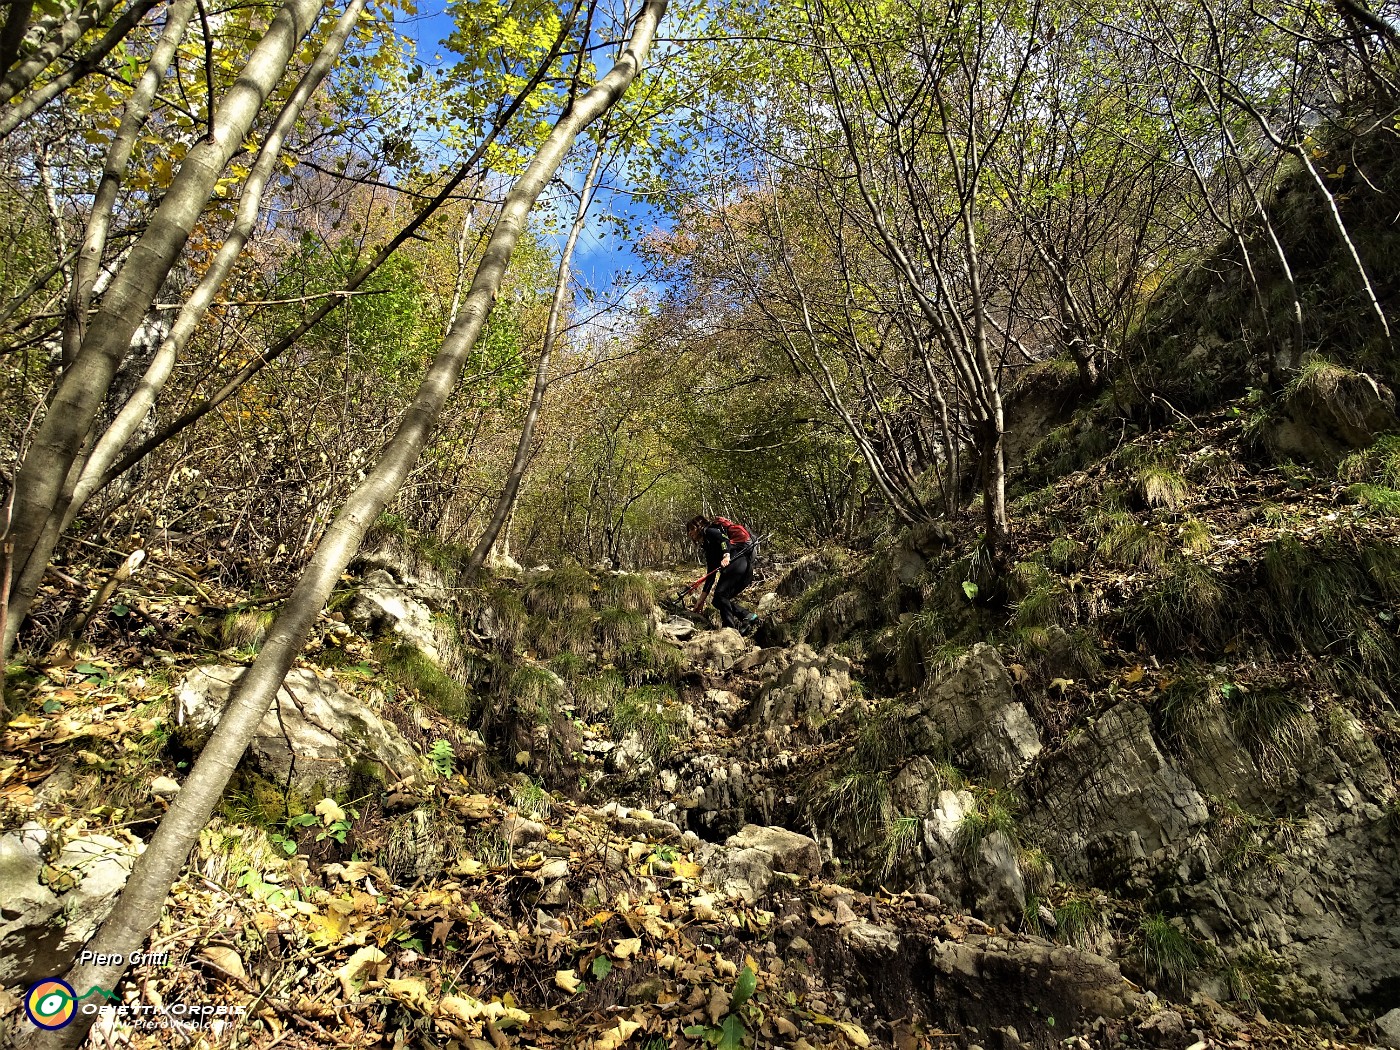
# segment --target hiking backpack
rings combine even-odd
[[[741,549],[752,545],[753,538],[749,529],[744,525],[716,515],[713,523],[724,529],[727,535],[728,551],[733,553]]]

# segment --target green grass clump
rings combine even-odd
[[[604,609],[597,618],[596,632],[604,659],[613,660],[645,638],[650,630],[650,623],[646,615],[640,612],[618,607]]]
[[[1209,553],[1213,545],[1213,538],[1209,526],[1204,522],[1196,518],[1189,518],[1180,526],[1179,537],[1182,548],[1194,554],[1204,555]]]
[[[574,682],[574,695],[579,714],[586,718],[596,718],[604,712],[611,710],[626,689],[626,684],[621,674],[614,670],[606,670],[596,675],[579,679]]]
[[[532,619],[531,639],[535,650],[540,656],[549,657],[565,652],[581,656],[590,652],[594,643],[594,614],[586,609],[582,611],[571,611],[548,617],[538,616]]]
[[[1047,553],[1047,559],[1054,568],[1063,573],[1073,570],[1083,558],[1085,551],[1084,545],[1069,536],[1059,536],[1050,543]]]
[[[1135,475],[1135,489],[1147,506],[1172,511],[1180,507],[1190,495],[1190,484],[1184,476],[1170,468],[1156,463],[1139,469]]]
[[[1168,546],[1166,538],[1148,526],[1132,521],[1128,521],[1113,527],[1105,534],[1098,547],[1098,554],[1111,563],[1125,569],[1155,571],[1161,568],[1165,562]]]
[[[524,642],[528,629],[529,617],[518,592],[510,587],[502,585],[469,591],[462,597],[462,609],[465,619],[490,638],[492,647],[502,652],[509,652],[516,649]]]
[[[601,581],[598,597],[600,608],[612,607],[636,613],[649,613],[656,604],[656,585],[647,577],[640,574],[617,573],[604,576]]]
[[[1188,664],[1160,693],[1155,705],[1157,720],[1167,742],[1180,753],[1186,753],[1197,743],[1199,730],[1209,720],[1211,711],[1219,702],[1218,696],[1205,674]]]
[[[857,770],[838,775],[825,782],[817,791],[810,804],[813,814],[825,821],[846,821],[858,837],[873,840],[889,821],[889,777],[886,771],[861,771]]]
[[[534,579],[526,589],[524,599],[530,612],[545,619],[563,618],[570,613],[579,613],[589,609],[593,592],[593,580],[587,571],[578,565],[567,564],[542,574]]]
[[[685,668],[684,652],[678,647],[661,639],[656,634],[647,634],[620,654],[618,664],[628,684],[633,686],[651,683],[673,682],[677,680]]]
[[[1250,751],[1261,767],[1268,771],[1277,771],[1295,766],[1303,757],[1314,739],[1316,726],[1301,695],[1297,691],[1267,686],[1248,689],[1228,683],[1221,691],[1233,730]]]
[[[588,673],[590,667],[589,662],[581,655],[566,651],[558,654],[549,661],[549,666],[567,685],[574,686]]]
[[[1161,651],[1182,650],[1194,641],[1208,643],[1219,637],[1225,622],[1225,591],[1210,565],[1191,559],[1176,559],[1157,584],[1139,597],[1129,616],[1145,643]]]
[[[542,785],[528,778],[523,778],[512,787],[512,800],[518,812],[527,819],[547,820],[552,811],[553,799]]]
[[[1102,894],[1091,891],[1071,891],[1053,910],[1056,923],[1056,933],[1067,942],[1073,944],[1082,944],[1103,929],[1107,924],[1109,904],[1108,898]]]
[[[671,753],[680,732],[685,726],[685,720],[674,688],[662,684],[628,689],[615,701],[611,718],[612,729],[619,735],[637,732],[649,757],[657,764]]]
[[[1363,507],[1372,515],[1383,518],[1400,518],[1400,490],[1381,485],[1360,483],[1350,486],[1346,491],[1347,498]]]
[[[1342,480],[1354,482],[1370,482],[1392,489],[1400,489],[1400,434],[1381,435],[1369,448],[1354,453],[1347,457],[1339,464],[1338,473]]]
[[[1201,967],[1202,955],[1187,934],[1159,913],[1144,915],[1139,928],[1144,966],[1157,980],[1167,980],[1184,988],[1186,977]]]
[[[256,651],[260,648],[275,618],[275,613],[269,610],[257,609],[236,609],[229,612],[224,618],[220,627],[220,635],[224,646],[232,649]]]
[[[894,818],[886,824],[883,839],[883,856],[880,871],[880,878],[887,878],[900,862],[914,853],[918,847],[921,822],[917,816],[903,815]]]
[[[468,719],[472,712],[471,696],[460,682],[447,674],[417,648],[396,643],[388,639],[384,639],[375,644],[375,653],[387,678],[398,686],[415,695],[424,703],[445,716],[461,721]]]
[[[1327,404],[1338,418],[1349,425],[1364,430],[1369,416],[1376,402],[1376,385],[1370,377],[1316,355],[1309,355],[1284,391],[1284,402],[1305,407],[1318,404]]]
[[[958,848],[970,859],[975,858],[983,841],[994,832],[1001,832],[1015,849],[1018,845],[1020,838],[1014,801],[1003,793],[988,791],[977,798],[974,807],[965,812],[958,825],[955,835]]]
[[[564,692],[563,684],[557,675],[542,665],[529,661],[500,667],[499,694],[507,710],[536,724],[547,725],[553,721]]]
[[[905,729],[903,706],[894,700],[885,700],[862,719],[858,727],[851,762],[852,769],[864,771],[876,771],[890,769],[902,763],[907,754],[908,746]]]

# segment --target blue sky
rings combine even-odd
[[[653,229],[662,219],[649,209],[638,209],[629,194],[608,192],[608,184],[626,186],[626,172],[614,167],[604,175],[603,184],[590,211],[589,221],[576,249],[573,264],[576,287],[587,286],[601,297],[606,296],[617,282],[627,282],[627,270],[639,276],[645,265],[606,219],[610,215],[630,218],[633,229]],[[459,57],[443,43],[453,30],[453,20],[447,12],[447,0],[419,0],[416,16],[401,15],[395,20],[399,33],[414,41],[420,62],[429,69],[452,65]],[[561,248],[571,220],[576,199],[566,197],[556,188],[541,205],[557,202],[561,209],[556,224],[558,231],[553,240]],[[570,170],[562,174],[576,193],[583,180],[582,170]]]

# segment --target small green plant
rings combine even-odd
[[[623,652],[618,662],[629,685],[677,681],[685,668],[684,652],[678,647],[663,640],[657,634],[648,634]]]
[[[1031,847],[1020,850],[1018,857],[1018,864],[1029,893],[1039,895],[1049,890],[1054,880],[1054,870],[1052,862],[1046,852],[1041,847]]]
[[[1202,954],[1188,936],[1177,924],[1157,913],[1143,916],[1139,928],[1144,966],[1156,979],[1169,981],[1184,989],[1186,977],[1201,967]]]
[[[1178,472],[1160,464],[1155,464],[1144,467],[1137,471],[1135,479],[1136,489],[1141,497],[1148,506],[1169,510],[1176,510],[1189,497],[1190,487],[1189,482]]]
[[[975,858],[983,842],[993,833],[1000,832],[1014,849],[1019,845],[1019,831],[1016,820],[1014,800],[1004,793],[993,791],[985,791],[976,798],[974,807],[966,811],[959,822],[956,832],[956,842],[963,854],[970,859]]]
[[[748,1038],[748,1029],[741,1013],[757,989],[757,975],[747,963],[737,976],[734,990],[725,1016],[716,1025],[693,1024],[683,1029],[684,1034],[693,1039],[699,1039],[721,1050],[741,1050]]]
[[[521,815],[531,819],[548,819],[552,809],[552,798],[542,785],[532,780],[524,779],[522,783],[515,784],[512,788],[512,799],[516,808]]]
[[[918,845],[921,822],[917,816],[905,815],[896,817],[886,824],[884,839],[883,859],[880,871],[880,878],[887,878],[901,861],[913,853]]]
[[[428,760],[434,771],[440,777],[450,777],[454,770],[456,758],[452,745],[446,739],[437,739],[427,754]]]

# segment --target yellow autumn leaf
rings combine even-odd
[[[328,827],[338,822],[345,820],[346,816],[345,812],[332,798],[323,798],[315,807],[315,812],[320,818],[323,824]]]
[[[591,1050],[617,1050],[625,1043],[641,1028],[640,1023],[628,1020],[622,1019],[615,1028],[609,1030],[591,1044]]]
[[[641,950],[641,939],[638,937],[623,939],[617,941],[612,953],[617,959],[625,959],[635,955]]]
[[[406,979],[386,979],[383,983],[385,992],[397,1001],[423,1014],[432,1014],[433,1008],[425,983],[417,979],[410,978]]]
[[[557,970],[554,978],[557,986],[570,994],[577,992],[581,984],[580,978],[575,969]]]

